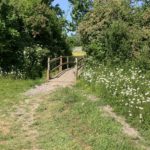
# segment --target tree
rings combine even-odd
[[[11,71],[13,67],[13,70],[17,70],[16,65],[20,68],[20,60],[22,60],[22,49],[24,45],[21,39],[23,39],[24,35],[23,28],[22,29],[23,21],[20,17],[18,12],[16,11],[15,10],[13,6],[9,6],[7,3],[3,2],[1,2],[0,5],[0,35],[1,33],[0,40],[0,69],[1,67],[2,71],[7,72]]]
[[[34,41],[34,43],[42,45],[47,48],[51,50],[50,54],[53,55],[58,55],[60,54],[64,52],[63,50],[68,48],[63,38],[65,38],[65,35],[63,35],[63,30],[65,26],[65,21],[62,15],[62,12],[59,11],[59,7],[56,5],[57,6],[53,6],[50,4],[54,1],[52,0],[43,1],[39,0],[30,0],[32,1],[26,0],[19,0],[16,4],[16,1],[12,0],[13,7],[14,6],[18,6],[17,8],[18,12],[21,12],[20,16],[21,15],[22,16],[25,26],[25,30],[28,35],[32,38],[32,40],[30,39],[31,46],[32,45]],[[59,49],[63,49],[61,53],[61,50]]]
[[[72,19],[73,23],[72,21],[73,30],[77,30],[76,29],[78,25],[81,21],[87,12],[90,12],[88,11],[92,8],[93,0],[79,0],[81,1],[73,0],[69,0],[69,1],[71,4],[73,9],[72,12],[71,17],[72,15]]]
[[[143,0],[144,4],[148,6],[150,6],[150,1],[148,0]]]
[[[51,6],[51,5],[54,0],[41,0],[41,2],[46,4],[50,6]]]
[[[14,0],[10,0],[6,3],[4,2],[0,2],[0,35],[1,33],[0,40],[0,69],[3,73],[7,73],[11,72],[19,74],[23,77],[28,78],[26,77],[34,78],[41,75],[42,70],[46,65],[46,59],[48,55],[52,56],[65,55],[70,55],[68,46],[66,42],[66,36],[63,32],[65,25],[65,21],[63,17],[58,10],[59,7],[53,7],[48,5],[53,1],[49,1],[47,5],[46,1],[36,0],[20,0],[16,1]]]
[[[149,41],[149,15],[149,9],[143,11],[141,7],[131,7],[131,1],[121,0],[104,1],[102,0],[94,0],[94,9],[89,12],[86,15],[79,25],[79,29],[78,30],[81,36],[81,39],[84,44],[86,49],[88,53],[101,61],[107,61],[109,60],[117,62],[130,60],[139,58],[138,57],[142,55],[142,51],[145,51],[145,45],[150,45],[146,43]]]

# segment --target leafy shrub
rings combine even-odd
[[[82,45],[80,40],[80,36],[78,35],[73,35],[68,37],[67,38],[67,42],[70,48],[72,48],[77,46],[81,46]]]
[[[146,46],[145,44],[141,50],[143,52],[139,53],[141,54],[137,56],[136,62],[137,66],[139,66],[143,71],[143,69],[146,70],[150,70],[150,49],[148,45],[148,43]]]
[[[104,51],[102,43],[98,42],[92,42],[87,46],[85,46],[86,52],[89,54],[87,55],[94,56],[95,56],[96,59],[102,61],[104,59],[105,55],[105,49]]]
[[[138,66],[140,64],[141,68],[149,69],[149,63],[150,59],[149,57],[150,41],[149,23],[150,21],[148,15],[150,13],[148,5],[147,8],[141,7],[135,7],[131,7],[131,2],[124,0],[117,1],[115,0],[105,2],[100,0],[95,0],[93,9],[88,13],[84,17],[79,26],[78,31],[80,33],[81,41],[83,42],[85,49],[89,55],[100,61],[109,62],[115,64],[126,62],[130,60],[137,60],[134,62],[138,62]]]
[[[38,45],[36,45],[32,47],[26,47],[24,50],[24,59],[23,74],[25,78],[30,78],[35,79],[36,77],[40,77],[42,76],[42,72],[43,68],[42,65],[41,65],[44,59],[47,55],[48,54],[48,50],[46,49],[44,49]]]

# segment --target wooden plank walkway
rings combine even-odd
[[[85,60],[85,57],[83,56],[79,57],[78,55],[78,57],[72,56],[59,56],[61,57],[53,58],[53,59],[49,57],[48,56],[47,67],[47,78],[46,76],[47,81],[51,80],[54,76],[58,76],[58,75],[63,73],[65,71],[63,70],[68,70],[70,68],[74,67],[75,69],[75,74],[76,78],[78,77],[79,73],[79,71],[83,68]],[[54,74],[56,75],[53,75]]]
[[[75,69],[73,68],[71,69],[65,70],[62,72],[60,73],[62,74],[58,74],[58,76],[41,85],[34,87],[36,88],[31,89],[24,94],[27,96],[35,96],[41,94],[39,95],[44,94],[48,94],[50,93],[58,88],[64,87],[68,87],[74,85],[76,82],[76,76]]]

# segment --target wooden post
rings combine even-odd
[[[69,67],[69,57],[67,55],[67,70]]]
[[[50,57],[48,57],[47,68],[47,81],[49,81],[50,77]]]
[[[75,61],[76,65],[75,68],[76,70],[75,69],[76,75],[76,80],[78,76],[78,58],[76,56]]]
[[[60,63],[59,72],[62,72],[62,65],[63,61],[62,60],[62,56],[60,56]]]

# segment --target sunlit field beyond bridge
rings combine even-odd
[[[86,56],[86,52],[82,50],[84,49],[81,47],[76,47],[72,49],[72,55],[76,57],[78,57],[83,56],[81,57]]]

